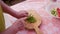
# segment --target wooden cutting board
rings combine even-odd
[[[42,33],[38,27],[39,25],[40,27],[41,21],[41,16],[34,10],[30,10],[28,11],[29,15],[31,15],[29,14],[33,15],[33,16],[36,20],[36,22],[34,23],[30,23],[26,22],[26,28],[29,29],[35,29],[36,33],[37,34],[42,34]]]

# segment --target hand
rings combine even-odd
[[[27,17],[23,17],[25,18],[18,19],[13,25],[15,27],[20,30],[21,30],[25,28],[25,21]]]
[[[28,12],[24,10],[21,10],[21,11],[17,13],[17,18],[21,18],[26,17],[28,16]]]
[[[2,34],[15,34],[19,31],[25,28],[25,23],[26,17],[22,18],[15,21],[17,22],[13,23],[14,24],[1,33]]]
[[[20,18],[28,16],[28,12],[24,10],[22,10],[19,12],[16,11],[12,9],[2,1],[0,0],[0,3],[4,12],[10,14],[10,15],[19,19]]]

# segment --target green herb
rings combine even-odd
[[[31,23],[35,23],[36,21],[36,20],[31,14],[27,19],[28,22]]]
[[[57,16],[57,12],[56,9],[52,9],[54,10],[51,10],[51,14],[55,16]]]

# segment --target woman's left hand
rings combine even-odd
[[[27,17],[23,17],[25,18],[21,18],[15,21],[16,22],[11,25],[13,26],[11,26],[1,33],[2,34],[15,34],[19,31],[25,28],[25,21]]]
[[[13,27],[15,27],[20,30],[24,29],[25,27],[25,22],[27,21],[25,21],[27,17],[23,17],[25,18],[21,18],[16,21],[15,22],[13,25]]]

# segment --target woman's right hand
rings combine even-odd
[[[22,18],[28,16],[28,12],[25,10],[20,10],[20,12],[18,12],[12,9],[6,4],[1,0],[0,0],[0,4],[2,7],[3,11],[9,14],[14,17],[19,18],[17,19]]]
[[[16,16],[18,19],[21,18],[23,18],[28,16],[28,12],[25,10],[19,10],[21,11],[17,13]]]

